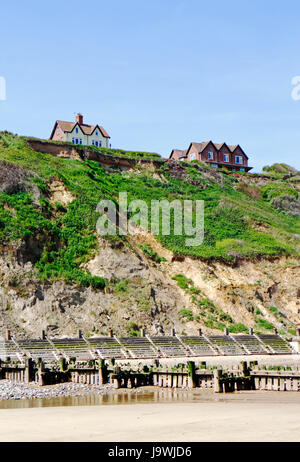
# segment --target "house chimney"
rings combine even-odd
[[[83,123],[83,115],[80,113],[79,112],[76,116],[76,120],[79,124],[80,125],[84,124]]]

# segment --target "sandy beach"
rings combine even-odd
[[[300,397],[299,393],[253,392],[243,392],[219,397],[210,393],[190,401],[107,405],[28,408],[0,409],[0,441],[98,441],[119,442],[132,441],[155,441],[159,442],[170,441],[223,441],[227,442],[244,441],[278,441],[283,442],[300,441]]]

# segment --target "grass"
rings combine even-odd
[[[107,155],[119,157],[123,157],[137,159],[154,160],[159,161],[163,161],[160,155],[156,153],[145,152],[137,151],[131,151],[119,149],[115,149],[103,147],[97,147],[93,145],[75,145],[71,142],[63,142],[63,144],[66,144],[76,148],[79,151],[84,151],[85,149],[89,149]],[[47,143],[54,144],[62,144],[62,141],[50,140],[46,140]],[[28,140],[32,139],[33,140],[38,139],[31,137],[23,137],[24,140]]]
[[[269,331],[273,330],[276,327],[273,324],[266,320],[262,318],[257,318],[257,324],[258,328],[262,328]]]
[[[99,215],[96,211],[97,203],[102,199],[109,199],[116,202],[119,192],[127,191],[129,202],[136,199],[143,199],[149,207],[149,219],[151,200],[203,200],[205,204],[204,232],[204,241],[202,245],[194,246],[186,246],[186,234],[179,236],[173,234],[174,223],[171,223],[171,235],[162,234],[161,216],[159,220],[159,232],[156,237],[159,242],[175,254],[209,260],[217,259],[225,261],[231,261],[237,258],[251,258],[262,256],[299,255],[299,244],[294,235],[300,234],[300,223],[297,217],[288,216],[272,207],[268,200],[273,188],[263,190],[267,198],[255,199],[235,188],[236,180],[227,174],[219,173],[219,180],[209,176],[211,170],[197,164],[181,163],[184,170],[183,178],[177,177],[168,164],[161,162],[156,168],[156,173],[166,180],[161,181],[149,170],[145,169],[125,173],[117,169],[109,174],[96,162],[62,158],[36,152],[27,145],[25,139],[8,133],[0,132],[0,161],[5,161],[23,168],[28,172],[28,182],[38,188],[40,196],[38,200],[31,189],[12,193],[0,192],[0,242],[5,245],[22,239],[30,249],[31,243],[36,243],[40,249],[34,260],[35,267],[41,280],[50,280],[63,279],[70,283],[102,289],[108,283],[102,278],[92,276],[84,267],[85,263],[92,258],[97,249],[96,223]],[[75,197],[74,201],[67,205],[51,204],[48,184],[51,178],[58,178]],[[100,148],[103,153],[123,156],[150,157],[157,158],[156,154],[131,152],[119,150],[107,150]],[[159,262],[164,260],[147,244],[142,247],[143,252],[155,261]],[[182,288],[193,290],[193,285],[181,275],[177,281]],[[112,242],[121,241],[127,245],[126,236],[107,236]],[[264,226],[264,232],[257,228],[257,222]],[[195,179],[203,184],[203,188],[195,183]],[[286,184],[281,180],[286,192]],[[133,214],[128,213],[129,220]],[[195,220],[195,212],[191,220]]]
[[[143,244],[139,246],[140,248],[146,256],[147,256],[153,261],[157,263],[160,263],[165,261],[167,260],[163,257],[160,257],[152,248],[150,245],[151,244]]]
[[[182,309],[178,311],[178,317],[180,320],[185,319],[188,321],[193,321],[194,319],[194,317],[192,311],[187,309]]]

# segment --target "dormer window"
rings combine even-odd
[[[213,152],[208,152],[208,160],[213,160]]]
[[[76,127],[76,133],[78,133],[78,127]]]
[[[224,162],[229,162],[229,155],[228,154],[224,154]]]
[[[235,163],[238,164],[242,164],[243,163],[243,159],[242,156],[235,156]]]
[[[97,130],[95,134],[96,134],[97,137],[98,135],[98,131]]]
[[[197,154],[194,153],[190,154],[190,161],[196,160],[196,155]]]

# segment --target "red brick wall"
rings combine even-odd
[[[215,147],[211,144],[209,144],[202,152],[199,160],[204,161],[210,161],[209,160],[208,157],[208,153],[211,152],[213,153],[213,158],[214,159],[210,160],[212,162],[218,162],[218,152]]]
[[[57,134],[57,129],[58,125],[54,131],[53,138],[51,139],[61,141],[65,141],[66,137],[65,138],[65,134],[61,128],[59,126],[59,134]]]
[[[243,164],[238,164],[236,165],[240,165],[247,166],[248,165],[248,161],[246,157],[242,151],[238,146],[232,154],[232,163],[234,163],[235,165],[235,156],[241,156],[243,160]]]

